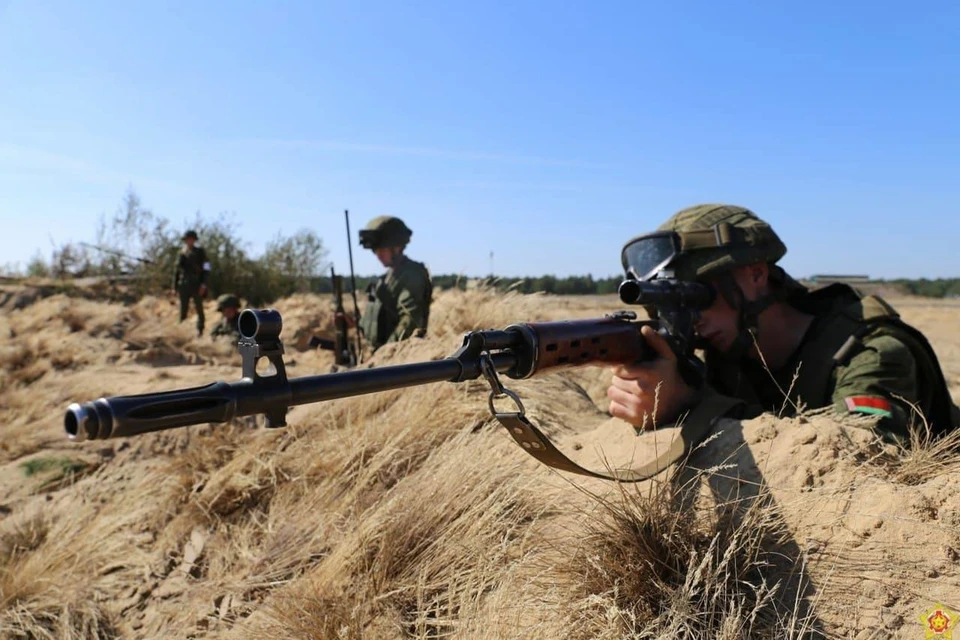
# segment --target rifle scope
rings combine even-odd
[[[706,284],[670,279],[655,279],[651,281],[639,281],[632,278],[622,281],[618,288],[618,294],[622,302],[626,304],[676,308],[687,308],[693,310],[704,310],[712,305],[716,295],[714,289]]]

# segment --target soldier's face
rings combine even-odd
[[[727,352],[733,344],[739,334],[739,312],[729,304],[724,296],[718,294],[712,306],[701,313],[701,317],[695,327],[699,335],[720,352]],[[768,292],[768,269],[765,264],[736,267],[732,273],[735,282],[747,301],[757,300]],[[715,280],[711,283],[719,293],[719,282]]]
[[[227,319],[232,321],[236,318],[239,313],[237,307],[225,307],[222,311],[222,313]]]
[[[380,247],[373,250],[380,263],[385,267],[389,267],[392,263],[397,251],[394,247]]]
[[[717,295],[713,305],[709,308],[701,312],[701,316],[696,326],[697,333],[703,338],[714,348],[721,352],[726,352],[732,345],[737,336],[738,312],[731,307],[723,296]]]
[[[194,238],[190,237],[184,239],[184,244],[189,248],[193,248],[194,245],[196,241]]]

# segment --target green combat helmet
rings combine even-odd
[[[217,310],[221,312],[224,308],[231,307],[240,308],[240,301],[234,294],[224,294],[219,296],[217,300]]]
[[[397,246],[404,247],[409,243],[412,232],[401,219],[393,216],[379,216],[369,221],[366,227],[359,231],[359,237],[360,245],[367,249],[375,249],[383,247]]]
[[[786,299],[805,289],[776,264],[786,253],[786,247],[771,226],[747,208],[732,205],[702,204],[686,208],[676,213],[659,227],[657,232],[633,238],[624,246],[622,254],[623,266],[629,277],[644,280],[659,277],[671,277],[688,281],[716,280],[719,292],[731,307],[740,311],[740,333],[728,356],[739,357],[752,345],[758,331],[757,316],[772,303]],[[746,301],[731,274],[732,268],[761,262],[770,265],[770,278],[774,292],[755,301]]]

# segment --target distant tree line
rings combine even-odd
[[[960,278],[946,278],[930,279],[922,278],[920,279],[897,279],[885,281],[893,285],[900,286],[908,292],[914,295],[935,298],[956,297],[960,297]]]
[[[122,277],[127,280],[133,295],[160,294],[170,289],[175,262],[182,247],[181,238],[186,229],[196,230],[211,262],[208,288],[213,298],[225,292],[235,293],[251,305],[262,305],[295,293],[333,293],[327,251],[320,237],[310,230],[302,229],[287,238],[278,234],[268,242],[261,255],[255,256],[240,238],[237,226],[224,213],[209,221],[197,214],[193,222],[177,226],[144,206],[131,188],[111,218],[102,218],[97,228],[95,243],[68,243],[54,249],[48,261],[38,254],[27,264],[26,275],[57,278],[95,276]],[[432,274],[435,289],[464,289],[479,284],[505,291],[562,295],[590,295],[615,294],[622,279],[619,275],[595,278],[591,274],[563,277],[554,276],[469,278],[461,274]],[[874,280],[894,286],[915,295],[939,298],[960,295],[960,278],[932,279]],[[357,298],[378,275],[355,275]],[[342,271],[344,293],[349,297],[352,286],[350,274]]]

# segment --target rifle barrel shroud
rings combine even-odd
[[[199,424],[225,422],[238,417],[265,414],[267,428],[285,426],[289,407],[442,381],[461,382],[485,377],[491,384],[489,408],[522,447],[541,462],[565,470],[601,478],[637,481],[659,472],[649,465],[644,475],[633,472],[611,476],[585,470],[566,458],[526,417],[519,398],[500,384],[498,372],[514,379],[524,379],[549,372],[589,365],[631,364],[652,358],[653,352],[639,331],[644,323],[657,327],[656,321],[637,321],[634,312],[622,311],[599,318],[509,324],[504,330],[476,330],[464,334],[461,347],[454,354],[438,360],[347,371],[288,379],[282,358],[284,351],[280,336],[282,321],[279,311],[246,309],[239,318],[240,338],[237,345],[242,358],[242,379],[231,382],[218,381],[204,386],[162,392],[105,398],[68,407],[63,423],[69,439],[76,442],[123,437]],[[494,406],[494,398],[510,397],[517,406],[518,412],[499,412]],[[267,358],[274,371],[262,376],[256,367],[261,358]],[[635,303],[644,304],[642,294]],[[635,298],[633,289],[626,293]]]

